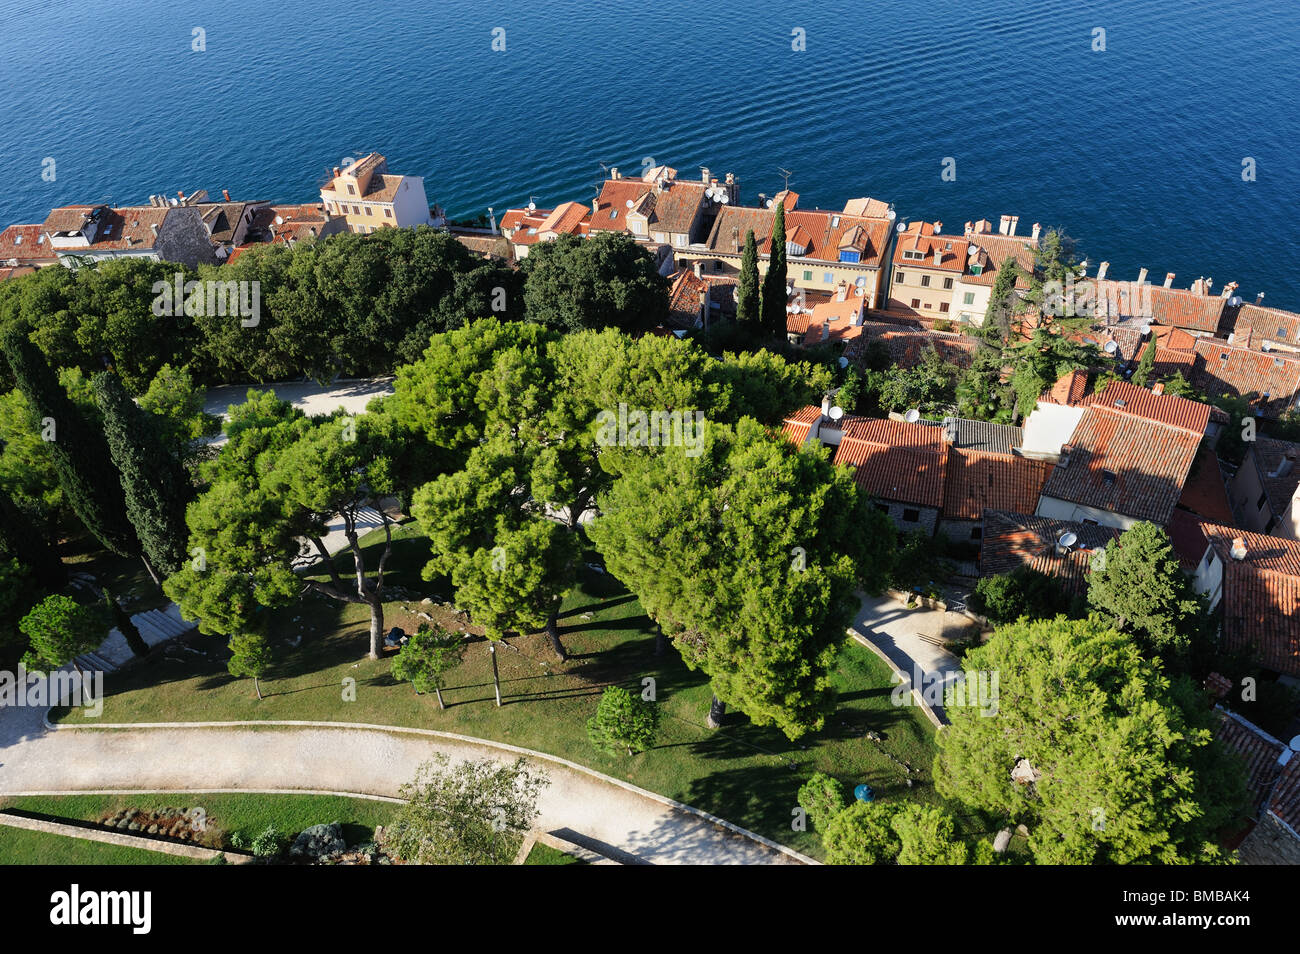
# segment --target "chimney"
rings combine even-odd
[[[618,167],[610,167],[610,179],[616,180],[620,179],[620,173]]]
[[[861,326],[863,319],[863,311],[861,306],[853,311],[850,322],[853,327]]]
[[[849,283],[841,278],[839,284],[835,286],[835,301],[842,301],[849,296]]]
[[[1009,216],[1008,226],[1008,230],[1007,234],[1010,236],[1015,236],[1018,224],[1018,216]]]
[[[153,235],[156,240],[159,232],[159,227],[157,223],[151,223],[150,227]]]
[[[1151,386],[1151,391],[1155,396],[1163,395],[1164,391],[1164,382],[1157,382]]]
[[[1204,278],[1203,295],[1209,296],[1210,294],[1213,283],[1213,278]]]
[[[183,191],[178,190],[177,195],[183,204],[186,197]]]
[[[1057,466],[1062,467],[1068,467],[1073,449],[1073,444],[1061,444]]]
[[[701,167],[701,183],[708,184],[710,180],[710,170],[706,167]]]
[[[822,418],[829,418],[832,405],[832,399],[830,393],[825,393],[821,404]]]
[[[934,257],[934,266],[942,266],[943,249],[936,245],[933,251]]]
[[[1176,276],[1174,272],[1170,272],[1166,274],[1163,286],[1165,288],[1171,288],[1174,280]]]
[[[937,235],[941,234],[942,228],[943,223],[937,219],[933,224],[933,234],[937,236]]]
[[[694,273],[697,278],[702,278],[702,263],[700,260],[696,260],[694,264]]]
[[[1241,537],[1237,537],[1233,539],[1230,554],[1233,560],[1239,561],[1244,560],[1247,554],[1247,547],[1245,539]]]
[[[229,202],[231,201],[230,194],[227,189],[223,189],[222,193],[224,201]]]
[[[1234,291],[1239,287],[1237,282],[1232,282],[1225,285],[1221,293],[1221,297],[1226,299],[1233,295]]]
[[[1008,235],[1009,231],[1008,230],[1011,216],[1004,214],[1000,216],[999,229],[999,234]]]
[[[953,417],[945,417],[943,420],[943,439],[949,443],[956,443],[958,435],[958,430],[957,419]]]
[[[1137,279],[1137,283],[1139,286],[1145,283],[1147,279],[1148,274],[1148,270],[1145,268],[1141,268]]]
[[[965,222],[964,231],[964,235],[969,236],[973,233],[973,223],[969,220]]]
[[[822,326],[821,340],[824,341],[828,339],[830,335],[830,323],[829,319],[824,319]]]
[[[1104,279],[1109,266],[1109,262],[1103,260],[1098,267],[1096,278],[1099,281]]]
[[[1262,302],[1265,296],[1265,292],[1258,292],[1256,298],[1255,305],[1258,306],[1262,305]]]
[[[1041,223],[1034,223],[1032,226],[1032,234],[1031,238],[1034,243],[1036,243],[1040,240],[1041,227]]]
[[[334,178],[339,177],[340,173],[340,167],[333,167],[332,172]]]

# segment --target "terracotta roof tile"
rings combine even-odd
[[[1229,649],[1254,650],[1266,667],[1292,675],[1300,675],[1300,542],[1205,522],[1202,529],[1224,565],[1223,627],[1225,644]],[[1245,541],[1246,553],[1241,561],[1231,557],[1232,542],[1237,537]]]
[[[787,416],[783,422],[783,432],[795,445],[801,445],[806,441],[811,431],[812,426],[821,419],[821,407],[813,405],[809,405]]]
[[[980,554],[980,575],[1002,575],[1023,567],[1060,579],[1064,588],[1073,593],[1085,592],[1092,553],[1104,548],[1109,541],[1119,536],[1119,531],[1113,528],[1004,511],[986,510],[983,515],[983,529]],[[1060,547],[1058,541],[1065,532],[1075,533],[1076,542],[1069,550]]]
[[[1245,304],[1240,308],[1234,328],[1235,335],[1234,342],[1249,348],[1261,348],[1264,340],[1288,344],[1294,347],[1300,347],[1300,314],[1251,304]]]
[[[1036,508],[1042,487],[1053,467],[1052,463],[1011,454],[999,454],[950,447],[947,465],[946,484],[943,499],[943,516],[948,519],[979,520],[983,510],[1032,511]]]
[[[1211,418],[1212,408],[1207,404],[1171,395],[1158,395],[1144,387],[1125,381],[1112,381],[1100,392],[1083,398],[1078,402],[1081,407],[1102,406],[1120,409],[1129,414],[1193,431],[1200,435],[1204,434]]]
[[[1257,815],[1266,802],[1282,770],[1278,758],[1287,750],[1287,746],[1245,719],[1216,705],[1216,711],[1219,717],[1219,725],[1215,734],[1217,739],[1241,758],[1247,773],[1247,788],[1251,801],[1251,815]]]
[[[1237,347],[1217,338],[1201,338],[1196,343],[1197,358],[1192,379],[1193,386],[1209,394],[1228,394],[1244,397],[1253,395],[1252,404],[1267,417],[1276,418],[1295,407],[1300,399],[1300,356],[1280,351],[1266,353]]]
[[[1184,509],[1216,523],[1230,525],[1235,522],[1217,456],[1206,445],[1198,452],[1178,502],[1178,507]]]
[[[894,265],[942,270],[963,274],[966,270],[969,243],[964,237],[934,233],[934,223],[918,221],[912,223],[898,238],[893,257]],[[905,257],[905,253],[923,252],[924,257],[919,259]],[[935,250],[940,252],[940,262],[936,264],[934,258]]]
[[[938,509],[942,507],[947,450],[939,430],[921,425],[882,419],[853,417],[842,420],[842,438],[834,456],[834,463],[855,467],[855,481],[874,496],[886,500]]]
[[[57,255],[51,248],[41,224],[20,224],[12,225],[0,232],[0,264],[15,260],[20,264],[36,263],[47,264],[57,261]]]

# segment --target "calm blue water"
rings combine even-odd
[[[0,169],[0,224],[41,220],[53,205],[91,201],[142,202],[150,192],[228,188],[236,197],[310,201],[327,167],[374,148],[386,152],[393,170],[424,175],[429,196],[457,216],[523,203],[589,199],[602,162],[635,171],[647,155],[692,175],[701,164],[740,175],[744,200],[780,189],[785,166],[804,206],[836,207],[862,193],[892,200],[905,218],[942,219],[952,232],[969,219],[1019,213],[1023,232],[1034,221],[1066,227],[1094,262],[1109,259],[1114,277],[1131,278],[1144,265],[1157,282],[1173,270],[1184,287],[1202,273],[1276,306],[1300,308],[1296,189],[1300,184],[1300,3],[1295,0],[1127,0],[1121,3],[820,0],[805,7],[778,0],[619,2],[397,2],[236,0],[212,3],[87,0],[59,4],[0,0]],[[939,180],[944,156],[957,159],[956,182]],[[1240,179],[1244,156],[1258,160],[1258,181]],[[206,29],[207,52],[190,51],[193,27]],[[1107,52],[1091,51],[1092,28],[1106,28]],[[807,30],[807,52],[791,51],[793,27]],[[495,26],[506,28],[506,53],[489,49]],[[41,181],[41,161],[56,158],[57,181]]]

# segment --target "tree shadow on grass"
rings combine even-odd
[[[594,612],[635,601],[635,595],[626,594],[579,606],[572,607],[560,613],[558,618],[563,619],[585,612]]]

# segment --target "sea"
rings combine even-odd
[[[1114,278],[1133,279],[1144,266],[1155,283],[1172,271],[1183,288],[1202,275],[1268,305],[1300,310],[1300,251],[1296,198],[1300,180],[1300,0],[979,0],[710,1],[533,0],[387,0],[226,0],[222,3],[150,0],[0,0],[0,225],[41,221],[52,207],[78,202],[144,203],[154,193],[228,190],[234,198],[311,202],[330,168],[375,149],[387,155],[391,171],[424,176],[428,197],[459,219],[526,204],[590,200],[607,167],[636,174],[648,164],[668,164],[683,176],[736,174],[746,204],[790,186],[802,207],[841,208],[847,198],[868,195],[892,202],[901,220],[939,220],[952,233],[971,220],[1016,214],[1022,234],[1034,223],[1065,229],[1093,265],[1107,259]]]

